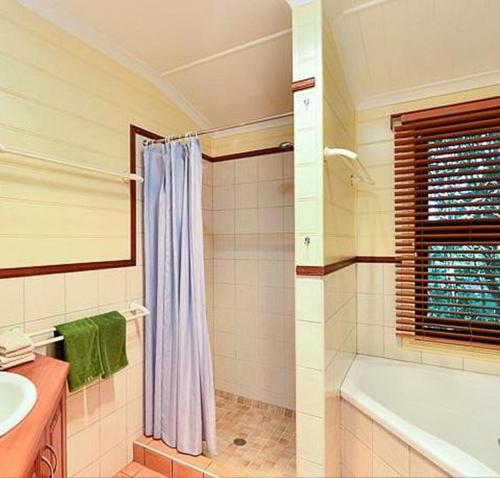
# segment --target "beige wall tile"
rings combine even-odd
[[[341,400],[341,419],[342,425],[361,441],[369,448],[372,449],[373,433],[373,426],[371,418],[364,414],[345,400]]]
[[[402,476],[409,476],[409,464],[410,460],[409,455],[409,449],[408,445],[400,440],[380,425],[374,422],[373,427],[373,453],[379,457]]]
[[[61,274],[57,275],[50,275],[27,277],[25,280],[25,320],[28,321],[64,314],[65,310],[65,284],[64,275]]]
[[[358,478],[369,477],[373,476],[372,455],[371,451],[363,442],[358,439],[349,431],[345,428],[342,428],[342,462],[348,469],[352,471],[354,477]]]
[[[69,437],[67,442],[68,450],[68,476],[73,476],[96,461],[100,455],[100,444],[99,423],[97,422]]]
[[[0,280],[0,327],[6,327],[22,323],[24,319],[24,279],[19,278],[18,278]]]
[[[325,426],[324,419],[298,412],[296,420],[297,430],[297,456],[319,465],[323,465],[325,461],[325,450],[324,446]]]
[[[380,458],[376,455],[373,455],[373,478],[395,478],[401,476],[392,468],[388,465]]]
[[[323,346],[324,342],[323,333],[323,327],[319,324],[308,322],[296,321],[296,362],[298,366],[320,370],[324,370],[324,353]]]
[[[297,457],[297,465],[296,463],[297,471],[297,476],[303,478],[316,478],[324,476],[324,466],[309,461],[301,457]]]
[[[225,162],[214,163],[213,168],[213,186],[229,185],[234,184],[235,180],[235,161],[223,161]]]
[[[491,361],[473,358],[471,357],[464,357],[464,369],[469,371],[485,373],[496,375],[500,375],[500,361]]]
[[[444,354],[432,353],[422,352],[422,364],[432,365],[449,368],[463,369],[464,365],[464,358],[460,356],[455,356],[448,354]]]
[[[414,450],[411,450],[410,457],[410,472],[409,476],[413,478],[443,478],[450,476],[441,469]]]
[[[99,384],[95,384],[75,393],[69,395],[67,399],[67,431],[69,437],[79,432],[94,423],[98,421],[100,412],[99,388]]]
[[[323,372],[316,370],[308,369],[301,367],[297,367],[296,374],[296,407],[298,411],[318,417],[323,417],[324,413],[325,401],[324,397],[325,393],[324,388],[324,376]]]
[[[98,302],[98,271],[89,271],[87,272],[78,272],[65,275],[66,287],[66,312],[85,310],[95,306]]]
[[[103,306],[104,305],[113,304],[126,301],[126,274],[125,269],[108,269],[99,271],[99,305]]]
[[[102,418],[99,424],[100,430],[100,445],[101,447],[100,452],[102,456],[120,443],[126,435],[126,408],[123,407]]]
[[[107,379],[100,381],[98,385],[99,393],[99,412],[101,417],[104,417],[122,407],[126,404],[128,398],[127,393],[127,376],[128,370],[124,370]],[[141,373],[140,380],[142,384],[142,375]]]
[[[357,331],[357,347],[358,353],[369,355],[380,356],[384,355],[384,326],[372,325],[358,324]]]
[[[112,477],[123,468],[124,468],[127,463],[127,447],[128,445],[126,441],[122,441],[102,456],[100,461],[101,477]]]

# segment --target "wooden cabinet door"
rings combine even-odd
[[[65,394],[63,389],[62,393],[53,417],[50,423],[47,432],[47,440],[45,456],[49,456],[54,472],[53,478],[66,478],[66,431],[65,408]]]
[[[66,463],[66,399],[65,390],[63,389],[52,416],[42,436],[39,448],[39,452],[34,465],[33,472],[28,476],[31,478],[66,478],[67,474]]]

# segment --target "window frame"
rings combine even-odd
[[[413,206],[403,206],[399,208],[408,215],[405,221],[398,220],[398,185],[396,181],[396,267],[400,272],[395,274],[397,278],[396,289],[396,334],[402,336],[411,336],[419,340],[426,340],[484,347],[500,348],[500,308],[492,315],[497,321],[434,317],[429,321],[432,304],[432,297],[438,297],[439,294],[430,294],[429,283],[438,281],[428,279],[432,274],[431,269],[445,269],[446,266],[436,267],[430,258],[428,234],[441,234],[438,245],[463,246],[473,241],[480,244],[487,241],[496,242],[500,255],[500,232],[497,241],[492,241],[491,236],[481,234],[483,226],[494,226],[500,229],[500,218],[483,218],[479,219],[455,218],[432,220],[432,215],[430,201],[432,181],[432,153],[429,142],[422,142],[426,135],[419,136],[416,131],[399,126],[394,127],[396,123],[400,125],[444,119],[448,116],[452,116],[442,124],[454,124],[445,122],[460,114],[462,119],[470,117],[470,122],[482,117],[482,112],[494,109],[498,111],[498,135],[492,141],[500,141],[500,96],[488,99],[394,115],[390,118],[395,132],[395,166],[396,180],[402,177],[401,196],[400,205],[413,202]],[[471,151],[477,151],[481,159],[481,150],[487,150],[487,146],[460,147],[467,136],[481,133],[465,133],[460,130],[456,132],[457,138],[450,141],[459,144],[460,152],[467,154]],[[406,137],[404,151],[409,151],[408,158],[398,160],[398,128],[403,128],[399,131],[411,131]],[[455,307],[459,310],[458,314],[454,311],[440,311],[445,316],[459,315],[470,310],[470,302],[465,302],[463,306],[451,303],[450,308]],[[400,245],[398,251],[398,239],[404,239],[400,223],[407,224],[407,231],[413,231],[408,236],[409,243],[413,242],[413,246]],[[404,181],[405,173],[398,172],[398,168],[407,169],[400,162],[409,161],[414,163],[409,167],[411,179]],[[468,228],[469,234],[456,235],[450,232],[449,226]],[[417,166],[415,145],[427,144],[417,158],[422,159]],[[461,333],[468,338],[454,338],[455,331],[469,327],[469,333]],[[404,199],[405,192],[410,186],[403,181],[413,182],[413,192],[405,195],[411,199]],[[485,181],[485,179],[475,180],[473,176],[468,182],[463,181],[464,186]],[[500,150],[489,156],[500,165]],[[479,334],[491,334],[496,338],[490,341],[475,332],[476,328],[480,330]],[[454,166],[445,167],[447,160],[443,158],[442,172],[445,173]],[[408,260],[407,253],[400,250],[413,250],[413,258]],[[439,300],[434,303],[435,307],[444,309],[447,304],[439,304]],[[466,285],[478,283],[477,278],[465,282]],[[444,183],[455,175],[442,176]],[[457,165],[471,170],[459,162],[461,158],[457,156]],[[500,214],[500,204],[491,210]],[[453,205],[447,215],[454,215]],[[464,262],[475,260],[464,256]],[[408,296],[408,290],[413,290],[413,297]],[[472,176],[471,172],[464,172],[464,176]],[[499,169],[498,174],[494,173],[495,177],[500,175],[500,167],[495,164]],[[490,149],[500,149],[500,144]],[[484,306],[488,309],[496,309],[496,307]],[[413,269],[413,276],[407,272]],[[462,271],[467,268],[455,267]],[[463,161],[471,161],[467,156]],[[439,165],[439,156],[435,162]],[[451,287],[449,291],[453,292],[455,288]],[[456,320],[464,320],[457,324]],[[453,271],[454,275],[461,275]],[[461,212],[464,216],[468,213]],[[458,211],[455,215],[460,216]]]

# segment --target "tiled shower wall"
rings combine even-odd
[[[217,163],[213,163],[212,213],[205,211],[205,218],[213,217],[212,230],[205,224],[209,244],[213,241],[213,318],[211,314],[212,346],[215,363],[215,380],[217,389],[282,406],[294,408],[295,403],[294,320],[294,256],[293,153],[280,153]]]

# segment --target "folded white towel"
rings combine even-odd
[[[10,359],[5,359],[5,357],[0,357],[0,370],[5,370],[25,363],[30,362],[35,360],[35,354],[31,353],[26,355],[25,355],[18,357],[17,357]]]
[[[0,356],[3,356],[7,358],[19,357],[20,356],[32,353],[34,350],[34,346],[33,344],[31,345],[18,350],[3,354],[0,354]]]
[[[14,352],[33,345],[32,338],[25,334],[21,328],[16,328],[5,332],[0,335],[0,353],[5,355],[5,354]]]

